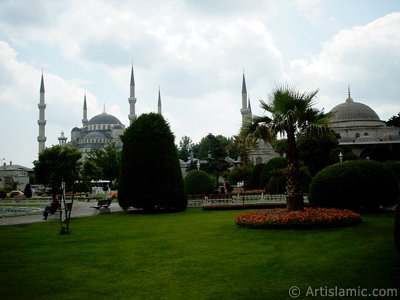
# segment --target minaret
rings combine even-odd
[[[135,108],[135,104],[137,100],[135,96],[135,83],[134,79],[133,64],[132,66],[131,72],[130,91],[130,96],[128,99],[130,106],[130,113],[128,116],[131,125],[136,119]]]
[[[83,112],[83,116],[82,123],[85,128],[88,124],[87,113],[87,104],[86,97],[86,93],[85,91],[84,99]]]
[[[46,107],[45,100],[45,90],[44,86],[43,71],[42,74],[41,78],[40,95],[40,101],[38,105],[39,111],[39,118],[38,122],[39,128],[39,135],[37,139],[39,144],[39,155],[41,151],[45,149],[46,136],[45,135],[45,127],[46,123],[45,116],[45,111]]]
[[[158,114],[162,115],[162,111],[161,98],[160,92],[160,88],[159,86],[158,99]]]
[[[242,117],[242,128],[245,124],[249,124],[250,121],[251,123],[251,114],[248,106],[247,105],[248,98],[247,97],[247,91],[245,77],[244,73],[243,72],[242,87],[242,107],[241,111]]]

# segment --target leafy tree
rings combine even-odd
[[[72,191],[74,196],[75,188],[75,183],[79,181],[79,176],[81,153],[77,149],[69,147],[57,145],[43,150],[39,155],[38,160],[34,161],[34,170],[37,181],[45,185],[50,185],[52,189],[53,199],[58,194],[62,192],[61,187],[64,181],[66,190]],[[61,228],[60,231],[61,234],[69,233],[69,225],[71,214],[71,210],[68,211],[65,207],[65,220],[62,219],[62,215],[60,215]],[[72,195],[71,208],[73,204],[74,198]]]
[[[88,156],[84,166],[85,175],[90,176],[98,176],[91,179],[101,179],[110,180],[111,184],[119,175],[120,170],[121,152],[115,143],[110,143],[106,147],[97,149],[92,149]]]
[[[275,139],[271,141],[271,145],[275,152],[279,153],[280,156],[283,156],[287,151],[287,139]]]
[[[190,137],[186,136],[183,136],[180,141],[179,144],[178,151],[180,160],[187,161],[188,157],[190,156],[190,152],[193,145],[193,143]]]
[[[200,141],[200,143],[193,146],[192,148],[195,154],[199,159],[203,160],[207,160],[207,165],[202,166],[202,169],[208,173],[216,176],[217,177],[226,171],[229,167],[229,163],[224,160],[228,155],[227,148],[233,141],[221,135],[215,136],[210,133]]]
[[[244,181],[247,186],[250,181],[252,176],[252,174],[253,168],[249,166],[240,166],[242,167],[237,167],[232,170],[228,175],[228,180],[233,184],[237,184],[235,183],[240,182]]]
[[[122,137],[123,144],[119,194],[118,200],[121,207],[125,210],[131,207],[139,208],[148,211],[181,211],[185,209],[187,205],[187,200],[181,171],[179,162],[177,149],[174,143],[174,137],[168,124],[162,116],[154,113],[141,115],[136,121],[131,124]]]
[[[287,168],[288,172],[286,185],[287,197],[287,209],[290,211],[303,210],[304,206],[303,193],[301,185],[301,179],[299,163],[299,157],[296,140],[296,133],[304,131],[311,127],[326,125],[328,120],[325,114],[312,107],[314,103],[314,99],[318,92],[318,90],[311,92],[302,93],[291,87],[286,85],[282,85],[274,90],[269,96],[269,103],[261,101],[261,108],[272,115],[272,117],[256,117],[253,123],[248,127],[249,136],[253,138],[262,138],[268,141],[273,140],[279,134],[286,136],[287,140],[287,149],[286,156],[288,161]]]
[[[385,123],[389,126],[400,127],[400,114],[399,112],[397,116],[393,116]]]
[[[322,133],[317,134],[311,130],[305,133],[297,135],[297,146],[299,154],[299,157],[309,169],[311,174],[314,175],[319,171],[325,167],[331,164],[336,162],[336,158],[333,162],[330,156],[331,151],[338,147],[337,137],[335,131],[328,130]]]
[[[34,170],[37,181],[45,185],[51,185],[53,196],[60,192],[61,183],[64,181],[68,190],[74,191],[75,182],[79,179],[79,172],[81,164],[80,162],[81,154],[76,148],[64,147],[57,145],[50,148],[44,149],[39,155],[38,160],[34,161]]]

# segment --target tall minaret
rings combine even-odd
[[[84,99],[83,112],[83,116],[82,123],[85,128],[88,124],[87,113],[87,104],[86,97],[86,93],[85,91]]]
[[[135,108],[135,104],[137,100],[135,96],[135,83],[134,79],[133,64],[132,66],[131,72],[130,91],[130,96],[128,99],[130,106],[130,113],[128,116],[131,125],[136,119]]]
[[[247,95],[247,91],[245,77],[244,73],[243,72],[242,87],[242,107],[241,111],[242,117],[242,128],[245,124],[249,124],[251,121],[251,111],[250,113],[251,108],[249,107],[247,102],[248,100]]]
[[[161,98],[160,92],[160,88],[159,86],[158,99],[158,114],[162,115],[162,111]]]
[[[45,124],[46,126],[45,113],[46,106],[45,101],[45,90],[44,86],[43,71],[42,73],[41,79],[40,94],[40,101],[38,105],[39,111],[39,118],[38,122],[39,128],[39,135],[37,138],[39,145],[39,155],[41,151],[45,149],[46,136],[45,135]]]

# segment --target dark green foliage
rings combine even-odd
[[[252,168],[252,172],[249,184],[248,185],[250,189],[261,189],[265,188],[265,184],[262,184],[261,179],[261,175],[262,171],[265,166],[265,164],[257,164]]]
[[[287,168],[287,159],[284,157],[277,157],[270,159],[264,166],[264,167],[261,172],[260,179],[261,188],[265,188],[267,185],[271,177],[272,177],[272,173],[279,169],[282,169]]]
[[[311,174],[315,175],[319,171],[325,167],[333,163],[338,162],[338,157],[334,157],[334,160],[331,159],[330,154],[338,145],[337,138],[335,132],[327,130],[318,134],[312,131],[304,134],[299,134],[297,137],[297,146],[300,160],[309,168]]]
[[[68,147],[62,147],[58,145],[43,150],[39,155],[39,159],[33,162],[34,166],[35,175],[38,182],[45,185],[50,185],[52,188],[53,195],[59,192],[61,186],[61,182],[64,181],[66,185],[67,190],[73,190],[76,182],[79,178],[79,174],[81,153],[77,149]]]
[[[369,160],[358,160],[339,163],[329,166],[316,174],[312,180],[309,193],[309,201],[312,206],[329,207],[356,209],[377,209],[380,205],[388,207],[394,205],[397,197],[399,188],[393,173],[385,168],[381,163]]]
[[[267,188],[266,190],[268,194],[284,194],[286,191],[287,171],[286,169],[276,169],[271,172],[271,176],[268,182]]]
[[[185,209],[187,205],[187,200],[176,147],[174,143],[174,136],[171,131],[169,126],[163,117],[158,114],[151,113],[141,115],[137,120],[133,122],[122,137],[123,143],[119,192],[118,199],[120,206],[124,209],[131,207],[142,209],[146,211],[163,210],[181,211]]]
[[[386,161],[382,164],[384,164],[384,166],[394,173],[395,176],[398,183],[399,182],[400,184],[400,161]]]
[[[388,126],[391,126],[400,127],[400,113],[398,113],[398,115],[393,116],[386,122]]]
[[[287,170],[288,169],[284,168],[282,169],[274,169],[271,173],[271,177],[269,181],[268,180],[267,191],[270,194],[281,194],[286,193]],[[299,171],[300,173],[300,179],[303,192],[306,193],[308,192],[310,183],[312,178],[309,171],[308,171],[307,167],[301,167]]]
[[[1,189],[0,192],[0,199],[5,199],[7,195],[7,192],[5,190]]]
[[[24,190],[24,194],[26,198],[31,198],[32,196],[32,191],[31,186],[28,182],[28,184],[26,184]]]
[[[214,188],[214,186],[208,174],[205,172],[201,170],[191,170],[184,179],[185,188],[188,195],[198,195],[203,194],[207,195],[213,192]]]
[[[399,254],[400,254],[400,200],[397,205],[396,215],[395,218],[395,222],[394,237],[396,249]]]
[[[236,183],[244,181],[244,182],[247,188],[247,185],[251,179],[252,173],[252,167],[244,166],[241,167],[238,167],[233,169],[228,175],[228,181],[233,184],[236,185]]]
[[[369,158],[369,159],[378,161],[383,162],[389,160],[400,160],[400,145],[398,144],[376,144],[378,145],[373,145],[369,146],[364,150],[360,153],[360,158]]]

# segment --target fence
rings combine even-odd
[[[215,205],[232,204],[253,204],[276,203],[286,203],[286,195],[284,194],[270,195],[272,194],[240,194],[230,195],[218,194],[216,195],[188,195],[188,203],[187,207],[198,208],[211,204]],[[305,202],[307,202],[308,198],[306,194],[304,197]]]

